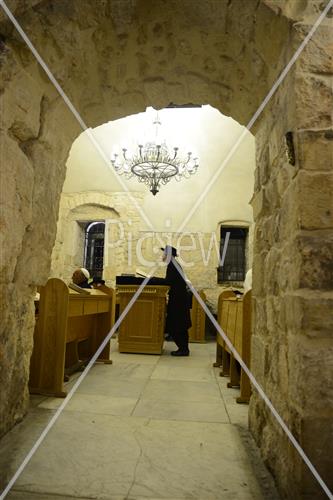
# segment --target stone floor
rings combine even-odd
[[[214,359],[215,343],[191,344],[191,356],[187,358],[170,357],[170,352],[175,346],[170,342],[165,344],[165,350],[162,356],[119,354],[113,340],[112,365],[98,365],[94,366],[38,449],[6,498],[13,500],[55,500],[74,499],[136,500],[151,499],[279,500],[272,479],[260,460],[259,454],[247,429],[247,417],[248,407],[234,402],[239,391],[226,388],[227,379],[219,378],[219,370],[211,367]],[[50,398],[33,397],[31,410],[25,420],[3,438],[0,452],[1,490],[13,474],[34,443],[62,400]]]

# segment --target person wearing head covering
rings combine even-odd
[[[88,282],[89,278],[90,278],[90,274],[88,270],[84,268],[80,268],[75,270],[72,276],[72,279],[73,283],[82,288],[91,288],[91,286]]]
[[[177,255],[177,250],[173,247],[168,245],[163,249],[163,261],[167,263],[167,267],[165,283],[170,286],[169,293],[169,298],[167,306],[166,331],[172,337],[179,350],[170,353],[174,356],[189,356],[188,337],[188,330],[191,325],[190,306],[186,283],[182,274],[182,269],[179,263],[174,259]]]

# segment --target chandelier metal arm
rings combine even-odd
[[[174,147],[174,155],[173,160],[175,160],[177,156],[178,152],[178,148],[176,147]]]

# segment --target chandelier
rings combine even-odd
[[[139,143],[130,154],[127,147],[122,147],[122,154],[114,153],[111,158],[111,163],[117,173],[124,176],[129,179],[135,176],[139,182],[146,184],[154,196],[159,192],[161,185],[165,185],[173,178],[177,181],[187,178],[196,173],[199,165],[197,157],[190,151],[182,155],[177,146],[170,147],[160,137],[161,122],[157,113],[153,122],[154,130],[154,138],[149,141]]]

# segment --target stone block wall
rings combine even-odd
[[[333,75],[332,54],[333,34],[328,25],[321,26],[298,60],[266,111],[256,136],[257,161],[256,182],[253,205],[256,224],[254,246],[253,283],[254,309],[252,355],[252,365],[255,376],[323,479],[333,489],[332,475],[333,435],[332,431],[333,411],[333,345],[332,341],[333,279],[333,180],[332,79]],[[307,467],[281,430],[255,390],[250,405],[250,425],[269,467],[273,470],[283,496],[303,499],[326,498],[325,494]],[[286,155],[285,134],[292,130],[297,164],[291,166]],[[299,24],[294,27],[291,47],[295,50],[307,32],[311,29],[311,25]]]

